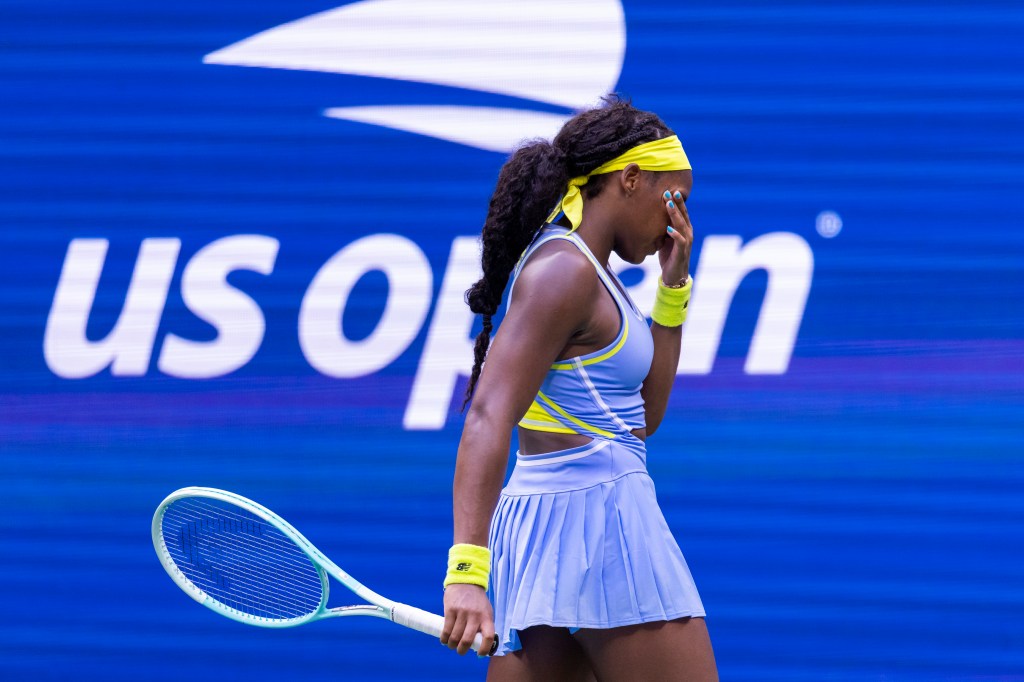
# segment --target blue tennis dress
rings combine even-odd
[[[563,239],[575,245],[591,262],[619,309],[621,322],[618,336],[608,347],[589,354],[553,363],[521,426],[526,429],[587,435],[592,441],[579,447],[531,456],[516,455],[516,465],[498,501],[490,526],[491,574],[488,595],[494,607],[496,632],[500,640],[496,656],[521,649],[518,631],[541,624],[571,628],[604,628],[706,615],[685,560],[657,504],[654,485],[646,469],[646,445],[629,431],[645,427],[644,406],[640,391],[653,360],[653,341],[646,320],[626,294],[620,282],[599,263],[579,236],[553,224],[541,230],[513,272],[513,284],[530,256],[543,244]]]

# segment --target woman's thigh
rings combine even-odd
[[[704,618],[686,618],[670,621],[663,621],[606,629],[583,629],[573,635],[580,644],[598,679],[602,682],[631,682],[636,680],[693,682],[713,682],[718,680],[716,664]]]
[[[534,626],[519,632],[522,650],[490,659],[487,677],[488,682],[550,682],[556,680],[570,682],[594,682],[595,678],[581,646],[565,627]]]

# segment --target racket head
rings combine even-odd
[[[265,507],[234,493],[210,488],[188,487],[171,493],[157,508],[152,521],[152,540],[161,563],[173,581],[195,600],[222,615],[247,624],[265,627],[293,627],[324,616],[329,593],[328,575],[318,561],[321,555],[296,529]]]

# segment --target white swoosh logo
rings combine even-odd
[[[365,0],[285,23],[204,56],[205,63],[315,71],[423,82],[507,95],[575,110],[591,106],[617,85],[625,53],[625,22],[620,0],[578,0],[571,2],[536,0]],[[571,112],[560,114],[515,108],[412,105],[329,108],[324,113],[329,117],[370,123],[495,151],[509,151],[524,137],[552,137]]]

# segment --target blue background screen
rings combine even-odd
[[[486,663],[456,656],[429,638],[374,619],[342,619],[281,632],[244,627],[197,606],[170,581],[155,558],[149,532],[151,514],[166,494],[185,485],[217,486],[253,498],[285,517],[348,572],[386,596],[437,612],[452,521],[451,487],[473,323],[460,303],[495,178],[516,136],[543,134],[586,100],[613,89],[659,115],[678,133],[694,166],[695,294],[680,370],[665,423],[649,444],[649,466],[662,508],[698,583],[723,680],[1024,680],[1024,207],[1024,9],[1015,3],[679,2],[517,3],[515,22],[488,20],[490,3],[367,1],[344,6],[314,0],[150,3],[35,0],[0,5],[0,583],[0,677],[10,679],[272,680],[324,675],[344,679],[483,679]],[[622,272],[644,306],[646,270]],[[339,40],[337,53],[316,46],[318,26]],[[580,18],[551,36],[551,11]],[[350,599],[337,587],[331,604]]]

